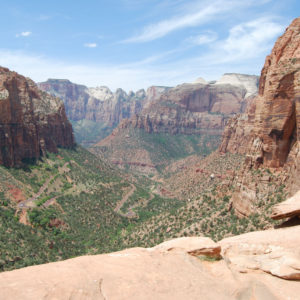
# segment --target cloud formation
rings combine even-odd
[[[236,60],[240,61],[244,61],[258,56],[265,52],[272,47],[274,41],[283,31],[286,26],[275,21],[270,17],[266,18],[260,18],[247,22],[236,25],[230,29],[228,37],[224,40],[213,45],[215,49],[215,56],[219,56],[218,62],[223,63]]]
[[[25,31],[23,32],[22,32],[18,34],[16,34],[16,37],[27,37],[31,35],[33,33],[29,31]]]
[[[213,32],[208,32],[195,36],[191,36],[191,37],[187,39],[187,41],[193,44],[198,45],[209,44],[217,40],[218,36],[217,33]]]
[[[193,27],[205,24],[211,21],[218,16],[223,15],[229,12],[229,14],[241,8],[260,4],[253,0],[243,1],[230,0],[226,1],[214,0],[209,2],[205,1],[193,1],[183,7],[186,12],[185,14],[173,16],[168,19],[155,23],[149,25],[143,28],[143,30],[138,34],[122,41],[124,43],[140,43],[152,41],[163,37],[177,30],[189,27]],[[270,0],[265,0],[265,2]]]
[[[91,48],[96,48],[97,47],[97,43],[86,43],[85,42],[84,47]]]

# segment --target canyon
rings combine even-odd
[[[148,101],[147,105],[137,114],[128,119],[124,119],[112,133],[112,134],[90,148],[93,153],[97,154],[101,153],[112,162],[122,167],[127,165],[131,170],[148,174],[157,171],[156,166],[167,164],[176,159],[173,154],[167,153],[156,144],[163,140],[168,140],[168,143],[175,144],[172,148],[180,147],[185,148],[186,156],[199,152],[199,148],[207,148],[206,155],[216,149],[226,123],[230,117],[243,112],[257,93],[258,77],[254,76],[238,74],[226,74],[218,81],[206,82],[202,79],[192,83],[187,83],[165,90],[155,99]],[[141,168],[142,164],[147,164],[146,168]],[[163,152],[164,159],[159,158]],[[149,169],[147,165],[155,166]],[[127,152],[128,147],[132,150]],[[169,160],[164,158],[170,156]],[[135,165],[140,166],[135,169]]]
[[[38,83],[38,87],[42,90],[54,96],[61,98],[64,102],[67,116],[71,121],[73,126],[76,139],[79,143],[86,147],[90,146],[110,134],[113,129],[124,119],[129,118],[141,111],[146,104],[159,96],[161,92],[167,89],[167,87],[150,87],[146,93],[144,89],[139,90],[135,93],[131,91],[128,94],[120,88],[113,93],[107,86],[100,86],[93,88],[89,88],[83,85],[76,84],[64,79],[49,79],[45,82]]]
[[[258,77],[231,73],[224,75],[219,81],[207,82],[199,77],[196,82],[183,84],[172,88],[152,87],[146,92],[133,93],[130,102],[120,90],[114,94],[104,87],[88,89],[65,80],[52,80],[42,88],[55,95],[63,94],[67,112],[77,121],[87,118],[94,122],[105,122],[111,128],[117,126],[110,135],[90,148],[91,152],[74,143],[72,127],[66,116],[63,102],[57,98],[39,90],[32,81],[5,68],[0,69],[1,146],[0,167],[0,232],[1,236],[0,271],[0,277],[1,299],[55,299],[59,298],[90,299],[197,299],[298,299],[300,291],[300,193],[300,114],[300,18],[296,18],[277,41],[270,55],[266,58],[257,89]],[[26,159],[36,161],[18,168]]]

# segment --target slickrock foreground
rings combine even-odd
[[[169,241],[150,249],[134,248],[115,253],[93,256],[84,256],[60,262],[30,267],[0,274],[0,299],[104,299],[108,300],[135,299],[214,299],[259,299],[263,300],[280,299],[299,299],[300,291],[300,283],[296,280],[285,280],[280,278],[293,279],[300,279],[300,225],[295,227],[250,233],[222,240],[217,244],[207,238],[198,237]],[[197,246],[203,253],[205,247],[218,249],[221,245],[223,259],[217,260],[199,258],[187,253],[197,251]]]
[[[278,204],[273,207],[273,214],[270,216],[274,219],[280,219],[297,216],[300,216],[300,192],[299,190],[296,194],[287,200]]]

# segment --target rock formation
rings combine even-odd
[[[39,90],[33,81],[7,69],[1,67],[0,72],[0,164],[10,167],[15,166],[20,166],[24,160],[37,159],[48,151],[51,152],[56,152],[58,147],[70,147],[74,145],[72,127],[66,116],[64,106],[61,100]]]
[[[229,117],[244,111],[251,96],[255,95],[257,91],[258,76],[254,76],[238,74],[233,74],[218,82],[214,83],[206,83],[203,79],[199,79],[192,83],[184,84],[171,88],[167,89],[158,97],[152,101],[148,101],[148,106],[144,108],[141,112],[130,119],[123,122],[120,127],[125,128],[129,126],[136,128],[142,128],[148,132],[168,132],[172,134],[181,133],[198,133],[202,131],[210,129],[221,133]],[[229,79],[233,77],[231,81]]]
[[[246,97],[252,96],[253,95],[257,93],[257,89],[259,82],[259,77],[251,75],[232,73],[225,73],[217,82],[216,80],[216,84],[229,84],[235,86],[240,86],[245,88],[247,92]]]
[[[135,248],[108,254],[78,257],[61,262],[29,267],[0,274],[1,299],[89,299],[187,299],[268,299],[273,300],[298,299],[300,292],[299,280],[300,276],[300,226],[288,228],[250,233],[225,239],[217,243],[207,238],[198,237],[184,238],[166,242],[153,248]],[[221,258],[210,258],[206,256],[213,248],[215,252],[221,252]]]
[[[192,154],[199,153],[206,155],[217,148],[225,125],[228,119],[238,113],[243,112],[252,100],[258,89],[257,84],[258,77],[239,74],[232,74],[227,76],[228,81],[233,76],[234,85],[227,82],[221,83],[207,83],[201,78],[192,83],[181,84],[173,88],[157,87],[149,88],[147,92],[147,103],[141,112],[128,119],[123,120],[115,130],[108,136],[92,146],[90,150],[97,155],[102,154],[113,163],[117,162],[120,167],[129,167],[132,171],[152,174],[156,172],[158,168],[162,169],[173,160]],[[164,149],[158,150],[167,141],[173,148],[167,153]],[[182,139],[180,147],[181,154],[176,152],[178,139]],[[155,168],[147,168],[151,164]],[[255,85],[257,90],[252,90]],[[148,140],[152,141],[150,146]]]
[[[259,86],[259,94],[248,107],[246,113],[239,116],[229,121],[224,131],[222,142],[219,149],[223,152],[239,153],[246,155],[246,161],[242,171],[238,176],[235,184],[237,188],[233,200],[234,207],[241,215],[247,215],[254,211],[257,200],[259,196],[257,185],[251,185],[251,171],[259,167],[268,168],[282,173],[281,180],[278,185],[283,184],[288,187],[290,194],[298,191],[300,187],[300,134],[300,48],[300,18],[294,20],[284,33],[277,41],[271,53],[266,59],[261,75]]]
[[[104,86],[93,88],[88,88],[83,85],[74,84],[68,80],[50,79],[49,80],[38,84],[39,88],[51,94],[61,98],[64,101],[67,115],[70,120],[77,121],[85,119],[108,124],[110,126],[117,125],[123,118],[128,118],[141,111],[147,95],[143,89],[136,92],[130,92],[127,94],[124,90],[119,89],[114,93]]]
[[[270,216],[274,219],[282,219],[290,217],[300,217],[300,191],[297,192],[297,193],[287,200],[278,204],[273,207],[273,214]]]
[[[230,122],[225,130],[223,142],[220,148],[221,151],[240,152],[252,155],[252,163],[257,164],[261,164],[267,167],[280,167],[285,164],[292,148],[298,146],[300,122],[300,60],[300,38],[299,34],[300,26],[300,17],[289,26],[283,36],[278,39],[271,53],[266,59],[265,64],[262,70],[259,86],[259,94],[249,109],[247,114]],[[243,148],[235,146],[241,144],[241,138],[243,142]],[[242,139],[246,136],[248,141]]]

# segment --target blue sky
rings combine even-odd
[[[37,81],[43,81],[49,78],[67,78],[74,82],[92,86],[106,85],[113,90],[119,87],[129,90],[135,90],[153,85],[166,85],[171,86],[185,82],[191,82],[200,77],[210,80],[219,78],[223,73],[232,72],[251,74],[259,74],[266,56],[270,52],[277,37],[281,35],[293,19],[299,16],[300,5],[298,0],[249,0],[245,1],[229,0],[108,0],[59,0],[44,1],[38,0],[14,0],[6,1],[0,0],[1,5],[0,16],[0,65],[5,66]]]

